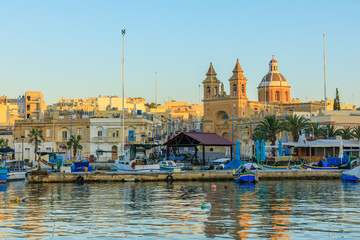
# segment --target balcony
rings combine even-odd
[[[98,143],[107,141],[106,140],[106,138],[104,137],[93,137],[93,142],[97,142]]]

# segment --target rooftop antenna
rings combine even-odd
[[[326,89],[326,62],[325,47],[325,33],[323,33],[324,49],[324,97],[325,109],[325,113],[327,113],[327,104]]]

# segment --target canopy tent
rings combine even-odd
[[[182,132],[171,139],[165,143],[163,145],[167,147],[167,156],[169,153],[169,148],[172,147],[194,147],[195,149],[195,158],[197,162],[197,150],[198,152],[197,146],[202,146],[203,158],[203,163],[205,166],[205,146],[219,146],[230,147],[231,159],[233,159],[232,152],[233,146],[234,144],[230,141],[214,133],[191,132]]]

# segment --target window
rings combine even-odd
[[[245,86],[243,84],[241,87],[241,92],[244,93],[245,93]]]
[[[62,131],[62,141],[64,142],[68,140],[68,136],[67,131]]]
[[[209,95],[210,93],[210,87],[207,87],[206,91]]]
[[[83,129],[79,128],[77,130],[77,135],[81,136],[82,134],[82,130]]]
[[[29,133],[29,130],[25,130],[25,137],[28,137]]]
[[[30,111],[30,105],[27,105],[27,111]]]
[[[51,132],[50,129],[46,129],[46,137],[50,137],[51,136]]]
[[[237,85],[235,84],[233,84],[233,91],[236,92],[237,90]]]
[[[51,147],[46,147],[46,152],[51,152],[51,150],[52,152]]]
[[[278,101],[280,100],[280,95],[279,91],[276,91],[275,96],[275,100]]]
[[[98,137],[102,137],[102,130],[98,130],[97,135]]]
[[[215,96],[219,94],[218,93],[217,87],[215,87],[214,92]]]
[[[129,130],[128,135],[129,142],[130,141],[134,141],[135,140],[134,135],[134,130]]]
[[[119,137],[119,131],[116,131],[112,133],[112,137],[115,138]]]
[[[31,100],[30,96],[27,96],[27,100],[30,101]]]

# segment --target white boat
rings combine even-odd
[[[130,149],[125,149],[124,153],[125,153],[124,159],[122,160],[116,160],[115,162],[115,166],[118,172],[119,171],[131,171],[133,172],[138,171],[142,172],[157,171],[160,169],[160,165],[156,163],[157,164],[139,164],[139,161],[138,159],[130,160]],[[142,163],[145,161],[140,161]]]
[[[176,163],[173,161],[163,161],[159,163],[160,167],[160,170],[171,171],[175,171],[173,170],[178,169],[183,170],[184,168],[184,164],[182,163]]]
[[[15,160],[7,160],[6,163],[8,167],[8,171],[7,178],[8,181],[12,181],[25,180],[27,173],[31,172],[32,171],[37,170],[37,167],[29,167],[24,165],[21,161]]]

